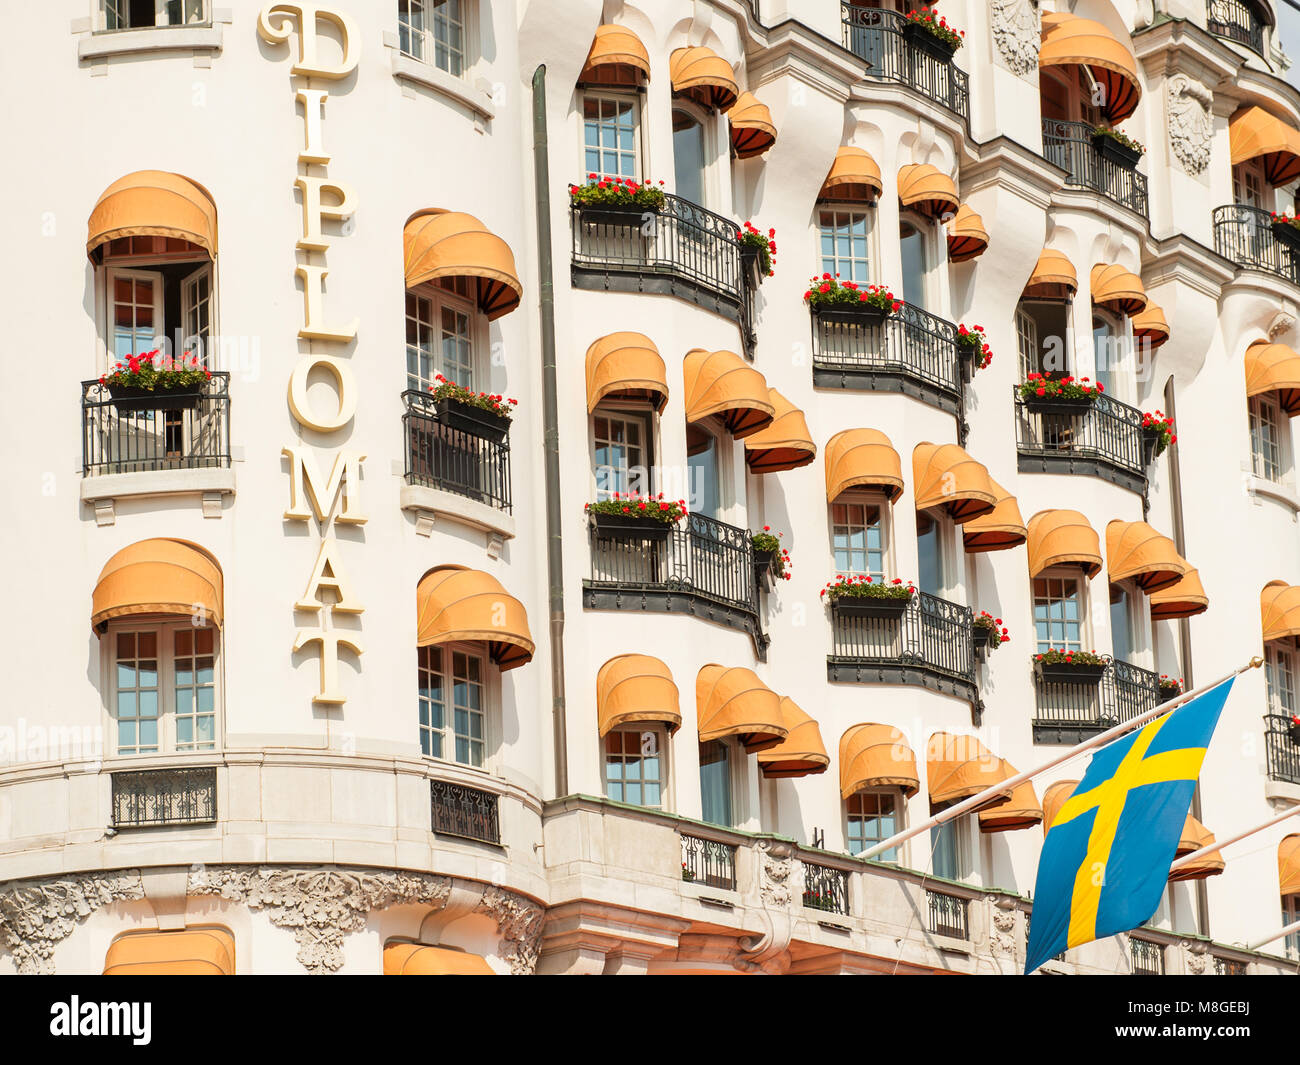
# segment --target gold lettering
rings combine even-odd
[[[332,537],[326,537],[322,541],[307,587],[302,598],[295,604],[295,608],[304,611],[319,610],[326,604],[319,594],[324,591],[332,592],[336,599],[331,608],[335,612],[353,614],[364,613],[364,608],[353,595],[343,570],[336,557],[337,541]]]
[[[298,630],[293,649],[295,653],[314,643],[319,643],[321,647],[320,662],[320,692],[313,698],[313,702],[341,705],[346,702],[346,697],[339,688],[338,675],[338,650],[340,646],[346,647],[359,656],[364,652],[355,635],[345,631],[317,628]]]
[[[297,247],[304,250],[325,252],[329,246],[329,241],[323,236],[322,223],[324,217],[339,221],[355,213],[354,196],[351,187],[343,183],[330,181],[324,177],[299,176],[294,183],[302,191],[303,219],[303,236],[297,241]],[[323,193],[338,199],[337,205],[323,204]]]
[[[366,456],[353,450],[336,453],[329,477],[322,491],[319,486],[320,476],[313,452],[305,447],[285,446],[281,454],[289,458],[291,479],[289,509],[283,514],[286,520],[307,521],[313,513],[322,524],[333,510],[336,500],[342,494],[342,508],[336,520],[339,524],[363,524],[369,519],[360,511],[360,464]]]
[[[357,65],[359,56],[355,44],[360,38],[357,24],[347,13],[317,3],[301,0],[297,2],[279,2],[270,4],[259,13],[257,27],[259,35],[270,44],[288,43],[295,18],[298,24],[299,60],[291,69],[292,74],[336,80],[346,77]],[[333,26],[340,36],[342,56],[338,63],[328,65],[318,57],[318,29],[321,22]]]
[[[305,322],[299,333],[300,338],[346,342],[355,338],[359,320],[355,318],[345,327],[336,330],[322,324],[323,279],[328,275],[328,269],[322,266],[298,265],[295,272],[304,282]]]
[[[302,103],[304,116],[304,148],[298,153],[298,162],[305,164],[328,164],[331,156],[323,150],[322,120],[325,101],[329,94],[324,90],[299,89],[295,97]]]
[[[337,431],[349,423],[355,414],[356,399],[354,378],[348,364],[335,357],[318,354],[305,356],[295,368],[290,378],[288,394],[290,407],[295,419],[308,428],[324,433]],[[312,410],[308,394],[308,381],[312,368],[321,367],[333,377],[338,399],[338,408],[335,414],[329,417],[317,416]]]

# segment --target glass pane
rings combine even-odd
[[[673,111],[673,124],[674,176],[676,194],[698,205],[704,205],[704,146],[703,129],[699,122],[684,111]]]
[[[902,258],[903,280],[903,297],[905,302],[926,309],[925,278],[926,267],[925,248],[925,234],[905,221],[900,227],[900,250]]]

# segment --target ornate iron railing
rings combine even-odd
[[[430,780],[432,829],[435,834],[451,836],[500,845],[499,809],[499,797],[494,793],[440,780]]]
[[[841,3],[843,43],[845,47],[869,64],[865,77],[869,79],[901,83],[958,115],[964,120],[969,120],[969,77],[949,59],[941,59],[916,47],[905,38],[904,30],[908,23],[905,16],[895,11],[857,5],[846,1]]]
[[[1050,162],[1066,171],[1068,185],[1090,189],[1147,218],[1148,214],[1147,179],[1143,174],[1123,166],[1102,153],[1092,142],[1093,127],[1087,123],[1044,119],[1042,123],[1043,155]]]
[[[848,874],[843,870],[804,861],[802,865],[804,873],[804,883],[802,903],[805,908],[847,916],[849,912],[848,892],[849,882]]]
[[[1225,958],[1218,955],[1213,955],[1215,975],[1226,976],[1243,976],[1248,974],[1247,963],[1240,960]]]
[[[927,889],[926,891],[928,918],[927,926],[930,933],[963,940],[969,940],[969,899]]]
[[[211,823],[217,821],[217,784],[215,767],[186,767],[111,773],[112,826],[116,829]]]
[[[1165,964],[1164,949],[1161,944],[1137,938],[1130,937],[1130,948],[1133,967],[1133,975],[1165,975]]]
[[[502,511],[511,512],[510,450],[508,437],[499,442],[445,423],[436,409],[435,403],[430,394],[409,390],[402,394],[406,409],[403,415],[403,430],[406,443],[406,483],[440,489],[471,498]]]
[[[682,833],[681,837],[682,881],[703,884],[710,887],[734,891],[736,885],[735,858],[737,848],[733,845]]]
[[[1207,27],[1212,34],[1229,39],[1250,49],[1262,57],[1265,53],[1264,37],[1265,23],[1255,5],[1241,0],[1207,0]]]
[[[1139,492],[1145,492],[1147,455],[1143,447],[1142,411],[1104,394],[1096,397],[1091,404],[1080,404],[1076,407],[1046,410],[1036,409],[1022,399],[1018,388],[1013,388],[1019,472],[1088,473]]]
[[[1300,745],[1291,739],[1290,717],[1279,715],[1267,715],[1265,719],[1266,731],[1266,758],[1268,775],[1271,780],[1300,785]]]
[[[1271,273],[1300,287],[1300,250],[1283,243],[1274,233],[1270,212],[1244,204],[1232,204],[1215,208],[1212,217],[1216,252],[1241,267]]]
[[[1099,682],[1081,682],[1059,683],[1045,680],[1036,674],[1035,679],[1037,705],[1033,725],[1035,742],[1053,743],[1068,742],[1091,737],[1112,726],[1132,719],[1158,705],[1162,700],[1158,674],[1123,661],[1105,658],[1106,667]]]
[[[152,403],[147,399],[115,400],[107,387],[96,380],[82,382],[82,410],[83,476],[179,469],[222,468],[231,466],[229,372],[217,372],[204,384],[190,406],[177,406],[174,400],[159,399]]]

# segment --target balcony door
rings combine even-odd
[[[696,205],[705,206],[705,129],[703,120],[684,106],[677,106],[672,113],[674,166],[674,190],[676,195]]]

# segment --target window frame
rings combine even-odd
[[[744,823],[745,817],[742,809],[739,779],[740,767],[744,765],[744,753],[733,737],[726,737],[706,742],[709,744],[718,744],[727,751],[727,802],[730,816],[729,823],[725,824],[709,820],[705,815],[703,797],[704,792],[702,775],[705,763],[699,757],[707,743],[702,742],[697,745],[697,771],[699,775],[700,793],[700,817],[703,822],[723,828],[737,828]]]
[[[842,280],[851,280],[860,285],[871,285],[872,265],[879,257],[876,244],[877,232],[877,212],[874,206],[830,200],[819,200],[816,204],[814,259],[819,264],[817,275],[828,272]],[[840,259],[836,251],[832,252],[833,266],[829,267],[823,250],[827,232],[822,220],[822,215],[828,211],[832,216],[832,232],[831,241],[833,250],[839,239],[838,219],[842,215],[849,218],[851,227],[859,214],[863,217],[865,257],[862,261],[865,268],[865,278],[860,279],[851,275],[845,277],[839,268]],[[856,264],[859,260],[851,256],[847,262]],[[856,237],[850,230],[848,237],[851,243]]]
[[[1090,337],[1092,349],[1094,383],[1104,383],[1108,394],[1125,403],[1131,402],[1135,397],[1136,385],[1133,358],[1132,334],[1129,316],[1118,315],[1094,306],[1090,313]],[[1108,354],[1113,351],[1116,355],[1115,361],[1106,371],[1111,377],[1110,383],[1102,382],[1101,375],[1102,371],[1097,361],[1097,342],[1096,333],[1098,320],[1109,329]]]
[[[437,46],[434,24],[436,10],[442,4],[437,0],[397,0],[397,52],[413,62],[423,64],[437,70],[458,81],[471,82],[479,56],[478,39],[478,4],[472,0],[455,0],[460,5],[460,23],[461,41],[459,74],[436,62]],[[424,24],[422,29],[414,32],[407,24],[405,31],[411,40],[416,32],[420,33],[422,54],[418,56],[403,48],[401,42],[404,27],[403,18],[404,9],[408,17],[411,4],[418,4]]]
[[[454,692],[454,654],[463,653],[479,660],[482,692],[483,744],[483,765],[459,761],[455,756],[455,701],[450,694],[443,699],[444,724],[441,730],[444,754],[438,755],[425,753],[422,740],[424,726],[419,722],[420,688],[424,670],[420,660],[424,647],[416,647],[416,682],[415,703],[416,745],[420,756],[427,762],[453,766],[460,770],[496,774],[500,738],[501,693],[500,670],[492,661],[485,646],[476,642],[455,641],[428,646],[441,650],[443,657],[443,669],[437,674],[444,678],[445,691]]]
[[[968,882],[975,878],[976,865],[971,826],[972,816],[968,814],[932,827],[929,837],[930,850],[927,865],[930,875],[955,882]],[[956,870],[955,875],[947,876],[939,873],[935,868],[935,860],[938,850],[935,839],[936,830],[940,832],[948,828],[953,832]]]
[[[674,139],[676,131],[671,120],[672,112],[681,111],[689,115],[699,124],[701,145],[701,201],[696,202],[685,196],[677,187],[677,165],[675,140],[670,139],[673,149],[672,157],[673,175],[673,194],[698,207],[711,211],[718,197],[714,174],[717,163],[715,156],[716,117],[714,111],[706,110],[687,98],[674,96],[671,101],[670,114],[670,133]]]
[[[920,281],[922,299],[908,300],[905,291],[905,277],[900,273],[899,290],[906,302],[929,315],[942,316],[944,308],[937,299],[940,286],[936,277],[939,270],[940,257],[937,250],[937,231],[942,228],[939,222],[915,211],[900,208],[898,219],[899,223],[898,244],[901,263],[903,235],[902,228],[905,224],[912,228],[920,238],[923,260]]]
[[[464,386],[476,391],[485,390],[484,383],[490,375],[486,354],[490,348],[488,321],[476,305],[476,281],[468,281],[469,291],[464,295],[434,282],[425,282],[404,290],[403,309],[404,339],[406,335],[405,326],[412,319],[407,311],[406,296],[427,301],[432,309],[430,326],[435,335],[431,360],[434,374],[447,375],[442,355],[442,312],[448,310],[455,314],[466,314],[469,326],[470,356],[470,386]],[[410,368],[410,342],[404,340],[406,389],[424,392],[438,384],[432,377],[426,382],[419,379],[413,386]]]
[[[121,358],[116,352],[115,282],[119,280],[150,280],[154,287],[153,313],[154,317],[153,333],[146,346],[131,353],[136,354],[152,349],[158,338],[166,339],[165,302],[165,278],[162,272],[139,266],[114,266],[106,265],[101,268],[104,280],[104,297],[101,341],[103,345],[106,368],[110,368]]]
[[[1038,636],[1037,623],[1037,609],[1039,598],[1035,590],[1035,581],[1073,581],[1077,592],[1078,604],[1079,650],[1090,650],[1092,646],[1088,581],[1076,567],[1051,567],[1031,579],[1030,587],[1031,626],[1035,633],[1035,653],[1042,653],[1049,647],[1058,647],[1049,640],[1045,646]],[[1049,587],[1048,603],[1055,601],[1051,595]],[[1049,616],[1048,620],[1049,634],[1052,620]]]
[[[855,575],[862,574],[881,579],[887,578],[892,571],[892,548],[894,538],[892,524],[893,509],[888,497],[884,492],[867,489],[851,489],[844,492],[828,505],[827,513],[828,543],[831,563],[835,574]],[[869,570],[840,568],[837,557],[835,507],[840,505],[870,507],[878,507],[881,544],[880,550],[882,571],[879,575]],[[864,547],[864,553],[869,556],[871,549]],[[861,526],[865,530],[870,530],[871,526]],[[858,526],[845,525],[852,530]]]
[[[653,721],[633,724],[618,726],[601,738],[599,754],[600,764],[601,793],[609,800],[645,809],[671,812],[670,794],[671,764],[670,754],[671,739],[664,725]],[[660,802],[654,804],[632,802],[626,798],[615,799],[608,794],[611,783],[626,784],[627,778],[623,777],[617,782],[609,780],[608,771],[612,758],[606,747],[609,736],[615,734],[626,736],[639,735],[643,748],[646,736],[653,736],[656,747],[656,755],[660,762],[658,781]],[[623,764],[627,764],[627,752],[625,747],[620,756],[623,760]],[[643,789],[647,779],[643,774],[638,780]],[[646,756],[643,752],[638,759],[643,762]]]
[[[597,438],[596,433],[596,419],[601,418],[639,422],[643,435],[641,447],[644,454],[645,483],[643,487],[634,489],[629,482],[628,488],[649,495],[657,492],[655,471],[655,435],[658,419],[653,405],[631,401],[602,401],[588,418],[588,451],[590,486],[593,499],[603,499],[596,459]],[[629,465],[628,470],[637,468]]]
[[[1291,484],[1293,480],[1293,452],[1290,421],[1272,392],[1247,397],[1248,430],[1250,449],[1251,472],[1258,478],[1276,484]],[[1267,463],[1263,461],[1257,442],[1257,423],[1262,425],[1266,420],[1273,425],[1276,435],[1277,466],[1276,476],[1271,476],[1266,470]]]
[[[580,89],[580,106],[578,110],[578,135],[581,172],[584,178],[595,171],[601,178],[612,177],[626,178],[631,177],[640,184],[648,171],[646,166],[647,140],[644,124],[646,109],[644,105],[644,89],[639,87],[612,85],[608,86],[592,83],[583,85]],[[586,157],[588,149],[585,136],[587,124],[585,109],[589,99],[599,102],[630,103],[632,108],[633,154],[633,171],[632,175],[608,174],[599,167],[594,168],[587,165]],[[604,155],[601,149],[598,154]]]
[[[181,8],[182,22],[159,22],[158,18],[166,9],[168,0],[152,0],[156,18],[152,24],[137,26],[129,25],[130,0],[99,0],[95,5],[95,33],[113,33],[165,28],[210,27],[213,23],[212,0],[176,0]],[[110,5],[128,9],[127,25],[108,26]],[[200,8],[202,17],[195,21],[185,21],[183,15],[187,3],[197,3]]]
[[[696,506],[693,481],[691,474],[691,455],[688,443],[685,467],[687,481],[684,495],[691,513],[699,512],[707,518],[729,524],[736,524],[737,512],[742,507],[743,477],[740,486],[736,482],[733,469],[735,440],[715,415],[698,421],[686,423],[687,441],[691,431],[696,430],[712,438],[715,457],[717,498],[716,512],[711,514],[703,508]]]
[[[949,601],[958,601],[964,584],[959,578],[961,558],[956,545],[957,526],[947,515],[936,509],[930,509],[925,511],[915,511],[918,525],[922,515],[933,523],[936,536],[935,542],[938,548],[940,573],[940,586],[938,591],[922,587],[920,569],[920,549],[921,533],[918,527],[915,532],[918,568],[915,586],[918,590]]]
[[[1293,648],[1281,645],[1276,641],[1270,641],[1265,644],[1265,676],[1267,713],[1271,716],[1284,716],[1289,717],[1297,713],[1298,702],[1296,695],[1296,654]],[[1289,678],[1290,695],[1289,702],[1275,698],[1277,683],[1275,678],[1279,672],[1285,672]]]
[[[854,856],[897,833],[906,829],[907,801],[900,788],[867,788],[861,789],[844,799],[841,804],[843,821],[842,828],[846,852]],[[861,839],[863,846],[857,851],[853,850],[854,843],[858,841],[851,830],[855,816],[865,821],[867,814],[854,812],[853,806],[855,801],[860,804],[864,797],[891,800],[894,829],[887,835],[866,839],[865,834]],[[898,845],[876,856],[873,860],[899,865],[903,864],[903,845]]]

